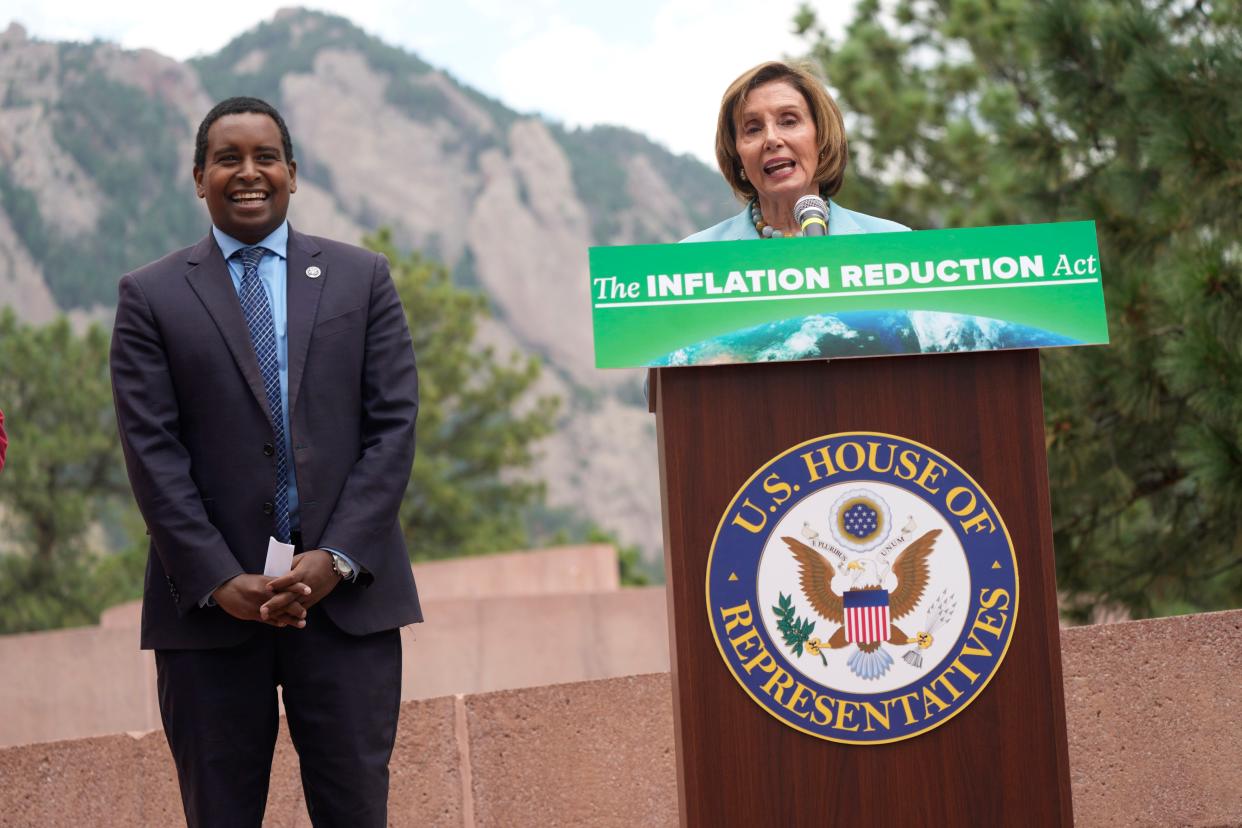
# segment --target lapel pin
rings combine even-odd
[[[316,266],[311,266],[306,268],[305,275],[309,278],[314,279],[320,277],[322,272],[320,268]]]

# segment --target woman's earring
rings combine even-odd
[[[747,181],[747,177],[744,168],[739,168],[739,173],[741,181]]]

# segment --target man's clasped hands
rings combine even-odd
[[[212,595],[217,604],[233,617],[248,621],[257,621],[278,627],[305,628],[307,611],[330,593],[341,579],[332,566],[332,556],[326,549],[315,549],[294,556],[290,572],[275,578],[260,574],[239,574],[217,588]]]

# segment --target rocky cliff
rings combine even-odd
[[[661,543],[653,420],[642,405],[642,375],[635,371],[604,372],[593,369],[587,283],[587,250],[590,245],[673,241],[732,212],[732,201],[719,175],[692,158],[672,155],[639,135],[616,128],[574,130],[510,110],[415,57],[367,35],[344,19],[302,10],[286,10],[209,56],[183,64],[150,51],[127,51],[108,44],[51,43],[32,40],[15,24],[0,36],[0,300],[30,322],[43,322],[62,312],[108,322],[119,274],[200,237],[208,227],[206,213],[193,196],[191,176],[193,130],[213,101],[232,94],[254,94],[276,103],[289,123],[299,164],[299,189],[292,201],[290,220],[302,230],[354,241],[380,226],[390,226],[398,243],[443,260],[458,283],[487,293],[496,317],[483,330],[490,344],[540,355],[545,365],[544,389],[565,400],[557,433],[543,444],[537,474],[548,483],[550,505],[565,508],[655,552]]]

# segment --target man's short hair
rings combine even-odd
[[[209,128],[220,118],[228,115],[250,113],[268,115],[276,124],[281,134],[282,146],[286,164],[294,160],[292,140],[286,124],[279,112],[270,104],[258,98],[239,96],[226,99],[218,103],[209,111],[200,124],[196,136],[194,162],[196,168],[201,169],[205,168]]]

